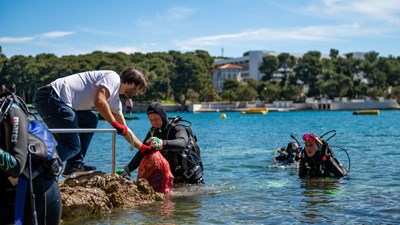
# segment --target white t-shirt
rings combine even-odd
[[[120,80],[120,76],[116,72],[109,70],[101,70],[97,71],[89,71],[75,74],[60,78],[54,81],[50,84],[55,91],[58,95],[67,105],[71,107],[75,110],[91,110],[94,106],[94,98],[97,91],[97,87],[101,85],[108,89],[110,93],[110,96],[107,100],[108,103],[112,112],[122,114],[122,104],[119,97]]]

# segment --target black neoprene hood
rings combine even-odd
[[[148,115],[153,113],[157,114],[161,117],[162,123],[162,128],[163,128],[167,125],[168,121],[167,114],[163,106],[158,102],[153,102],[155,103],[151,103],[148,107],[147,112]]]

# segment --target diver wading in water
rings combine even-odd
[[[302,153],[302,158],[300,159],[299,176],[300,178],[319,177],[327,177],[340,178],[344,177],[348,174],[348,170],[343,166],[335,156],[331,148],[328,144],[327,141],[337,133],[335,131],[330,131],[322,135],[320,139],[314,134],[304,134],[302,138],[305,143],[304,149]],[[323,136],[331,132],[335,132],[332,136],[327,139],[326,141],[322,139]],[[346,153],[348,157],[347,152],[343,149]]]
[[[178,183],[199,184],[204,183],[203,176],[204,167],[201,157],[200,148],[197,143],[197,138],[192,131],[190,122],[182,119],[179,115],[169,119],[162,103],[155,102],[150,104],[147,110],[148,117],[152,126],[144,139],[144,143],[148,144],[151,147],[160,151],[169,164],[174,178],[174,183]],[[120,172],[122,176],[130,176],[130,173],[138,168],[143,158],[148,152],[137,152],[131,161]]]
[[[302,150],[300,143],[297,139],[297,138],[292,135],[291,134],[291,138],[292,138],[297,142],[289,142],[286,147],[277,148],[274,153],[274,162],[284,166],[289,165],[297,165],[301,158],[301,154]],[[277,156],[278,152],[280,154]]]

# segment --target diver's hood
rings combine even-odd
[[[164,108],[161,103],[155,102],[153,103],[152,103],[148,106],[147,113],[148,115],[153,113],[158,114],[161,118],[162,122],[162,126],[161,129],[164,129],[168,122],[167,114]]]

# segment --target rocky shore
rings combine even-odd
[[[93,173],[84,175],[74,178],[68,178],[60,182],[60,187],[63,205],[62,210],[62,220],[70,220],[87,216],[92,216],[98,214],[110,213],[112,208],[121,207],[133,207],[139,204],[157,201],[161,201],[165,198],[163,194],[155,192],[154,190],[146,180],[142,179],[134,181],[124,178],[116,174],[107,174],[103,172],[97,171]]]

